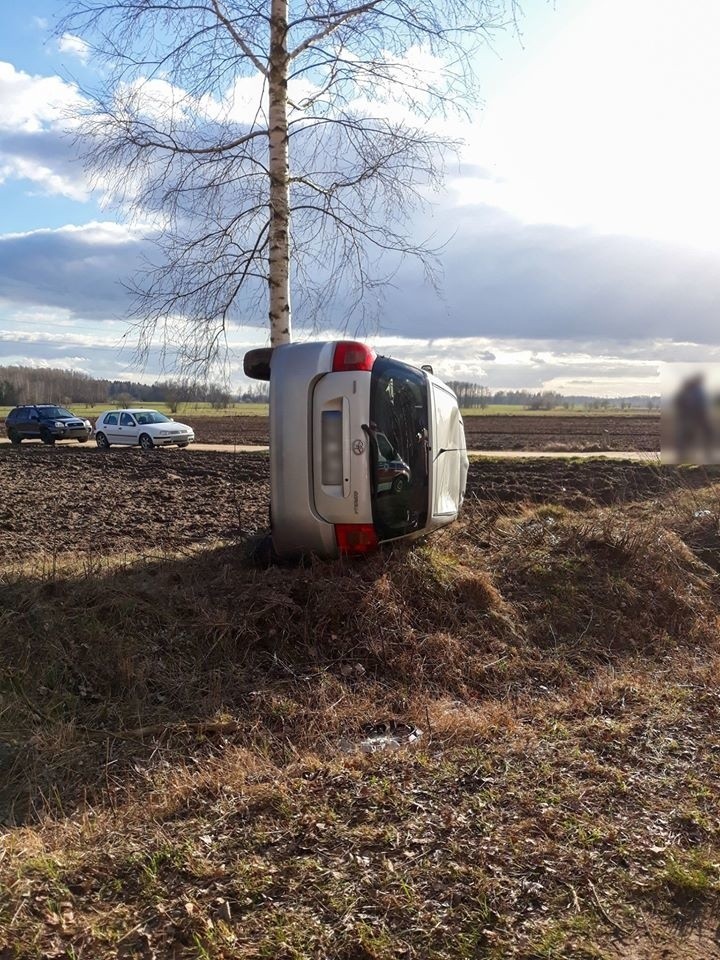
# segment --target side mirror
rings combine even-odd
[[[421,368],[422,370],[427,372],[431,374],[431,375],[435,373],[434,372],[432,365],[428,364],[424,364]]]
[[[243,364],[244,373],[248,378],[265,381],[270,381],[271,360],[272,348],[259,348],[247,352],[244,357]]]

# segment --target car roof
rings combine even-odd
[[[104,415],[108,413],[128,413],[132,414],[139,413],[158,413],[159,411],[154,408],[124,408],[118,408],[111,410],[105,411]]]

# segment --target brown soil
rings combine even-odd
[[[656,416],[557,416],[490,415],[466,417],[465,424],[468,447],[474,450],[624,450],[657,451],[660,447],[660,418]],[[193,427],[198,443],[267,444],[269,440],[268,431],[268,418],[259,416],[187,417],[178,414],[178,418]]]
[[[623,450],[658,451],[660,447],[660,416],[522,416],[488,416],[465,417],[466,436],[469,449],[487,450]]]
[[[265,445],[269,444],[269,419],[265,416],[255,416],[239,415],[235,416],[201,417],[195,418],[178,413],[175,418],[193,428],[197,443]]]
[[[636,463],[596,459],[580,460],[562,459],[528,460],[479,459],[471,461],[467,490],[467,498],[500,503],[522,502],[543,503],[548,501],[574,507],[586,507],[654,498],[678,487],[696,488],[720,479],[720,468],[715,466],[679,468],[667,465]]]
[[[138,449],[100,451],[93,448],[60,447],[51,450],[26,445],[18,450],[5,448],[0,455],[0,487],[6,495],[0,505],[0,556],[7,560],[65,553],[130,554],[145,546],[148,552],[178,550],[221,540],[235,540],[259,532],[267,526],[269,495],[269,461],[265,454],[239,454],[173,450],[144,453]],[[467,491],[468,503],[495,504],[554,502],[575,508],[651,499],[679,486],[698,488],[720,477],[720,468],[684,468],[616,461],[518,460],[484,460],[471,463]]]
[[[102,451],[88,448],[61,447],[50,450],[25,445],[18,450],[4,448],[0,458],[0,555],[5,561],[45,554],[51,556],[67,552],[101,555],[176,550],[221,539],[226,540],[253,532],[267,517],[269,497],[268,460],[264,454],[204,454],[193,451],[155,451],[148,456],[138,449]]]

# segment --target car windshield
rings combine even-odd
[[[139,425],[145,425],[171,422],[169,418],[156,411],[143,411],[134,414],[135,419]]]
[[[423,528],[427,523],[429,486],[428,481],[428,398],[427,381],[420,371],[394,360],[380,357],[373,365],[371,387],[370,422],[366,427],[372,460],[372,495],[374,523],[380,540],[392,539]]]
[[[55,406],[40,406],[38,409],[42,417],[51,419],[62,418],[69,418],[75,416],[69,411],[63,407]]]

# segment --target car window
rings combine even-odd
[[[120,417],[120,426],[126,426],[130,427],[136,425],[134,419],[130,414],[126,413],[122,413]]]
[[[106,425],[118,425],[118,421],[119,415],[118,413],[109,413],[105,415],[103,423]]]
[[[34,409],[29,411],[28,415],[28,419],[34,421],[38,421],[40,418],[39,414],[37,410]]]
[[[429,502],[428,399],[426,378],[419,370],[388,358],[378,358],[373,366],[371,385],[370,423],[364,427],[370,443],[372,483],[373,518],[380,540],[391,539],[423,528],[427,521]]]
[[[66,408],[52,405],[39,407],[40,415],[45,419],[68,418],[74,416]]]
[[[19,419],[19,412],[17,409],[10,411],[6,419],[8,423],[9,422]]]

